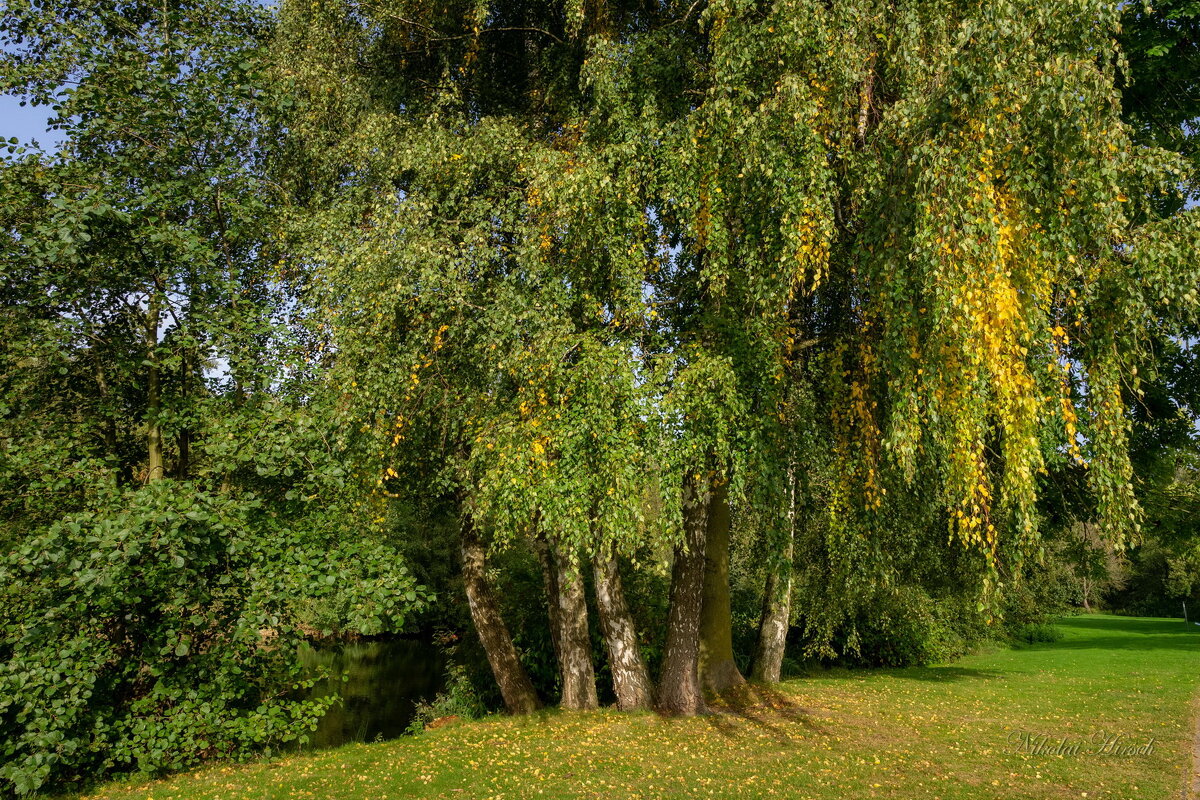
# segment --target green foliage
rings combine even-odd
[[[52,109],[66,142],[57,154],[14,152],[0,167],[0,545],[5,614],[0,642],[0,791],[30,792],[124,771],[163,772],[211,758],[238,758],[304,736],[330,702],[287,700],[298,673],[296,645],[306,634],[398,632],[430,597],[381,537],[378,510],[355,467],[357,441],[340,427],[334,394],[312,378],[323,337],[302,325],[305,308],[294,290],[301,282],[278,263],[266,171],[273,92],[264,79],[263,45],[270,31],[269,13],[254,3],[8,3],[0,23],[4,67],[0,88]]]
[[[1183,613],[1183,603],[1187,603],[1189,615],[1200,620],[1200,579],[1200,539],[1196,527],[1197,511],[1200,498],[1193,445],[1186,450],[1175,450],[1175,458],[1167,459],[1172,469],[1169,478],[1147,486],[1146,501],[1148,524],[1143,541],[1129,552],[1122,583],[1113,587],[1105,599],[1111,607],[1125,612],[1180,617]]]
[[[131,485],[164,477],[191,478],[191,447],[202,424],[218,412],[206,403],[216,391],[242,397],[267,388],[279,372],[275,319],[285,299],[267,286],[274,276],[263,143],[270,97],[263,86],[261,53],[270,26],[265,12],[253,4],[201,3],[8,3],[0,25],[4,68],[0,89],[52,110],[65,141],[58,153],[20,153],[0,164],[0,263],[3,400],[8,450],[30,455],[5,470],[5,515],[48,517],[76,502],[70,491],[81,460],[112,472],[122,485]]]
[[[284,689],[300,677],[295,651],[301,637],[288,604],[296,598],[334,595],[337,584],[356,588],[338,604],[343,624],[392,629],[403,624],[405,611],[416,605],[418,586],[378,548],[327,542],[279,526],[260,500],[210,494],[191,485],[163,481],[141,490],[113,494],[102,508],[73,514],[28,536],[0,562],[0,600],[6,609],[0,644],[0,750],[5,757],[0,777],[8,789],[21,794],[75,780],[133,770],[153,773],[188,766],[208,758],[238,758],[306,735],[328,703],[288,701]]]
[[[1190,475],[1128,453],[1190,440],[1183,365],[1196,309],[1197,215],[1183,209],[1196,104],[1146,110],[1148,92],[1194,49],[1195,2],[1166,2],[1162,11],[1081,0],[1064,9],[1028,0],[993,2],[561,3],[292,0],[281,5],[277,28],[259,5],[196,0],[162,3],[19,2],[0,21],[4,89],[52,107],[68,142],[60,154],[14,153],[0,171],[0,535],[13,621],[3,629],[5,776],[21,793],[86,772],[168,769],[301,736],[321,709],[275,696],[294,675],[293,644],[305,633],[394,632],[425,604],[425,581],[456,590],[447,539],[468,516],[510,579],[505,610],[517,644],[544,689],[556,680],[536,567],[523,540],[545,532],[573,554],[617,553],[637,571],[628,583],[651,662],[658,650],[666,558],[679,537],[682,479],[728,481],[733,506],[737,629],[748,638],[763,574],[794,535],[797,623],[807,653],[891,665],[944,661],[986,636],[995,613],[1028,631],[1079,587],[1108,573],[1118,545],[1136,539],[1143,509],[1164,529],[1143,552],[1142,574],[1163,569],[1162,597],[1194,596],[1197,587]],[[481,700],[457,673],[441,705],[475,713]],[[418,581],[396,556],[417,553]],[[1162,480],[1135,487],[1134,468]]]
[[[160,772],[215,758],[239,758],[305,735],[327,706],[280,699],[295,679],[295,645],[305,634],[372,633],[400,630],[429,595],[407,571],[397,551],[371,535],[370,502],[311,413],[276,397],[237,402],[211,397],[193,403],[191,481],[159,480],[142,489],[125,489],[113,466],[124,455],[90,456],[89,423],[74,427],[30,409],[38,395],[15,392],[0,467],[7,488],[2,533],[6,606],[13,609],[0,646],[5,765],[0,781],[18,793],[129,770]],[[135,447],[125,450],[134,464],[145,458]],[[54,624],[40,622],[49,608]]]
[[[897,667],[946,663],[964,655],[977,645],[993,637],[982,615],[975,609],[972,597],[932,597],[920,587],[907,586],[879,595],[862,614],[840,631],[844,639],[840,644],[841,662],[857,665]]]
[[[1199,191],[1196,166],[1200,163],[1200,151],[1197,147],[1197,121],[1200,117],[1200,104],[1196,90],[1200,83],[1200,4],[1192,0],[1164,0],[1156,3],[1129,3],[1122,6],[1122,27],[1120,41],[1127,58],[1127,83],[1122,92],[1123,115],[1130,123],[1140,141],[1183,154],[1193,164],[1189,174],[1179,176],[1185,195],[1195,200]],[[1179,196],[1164,203],[1166,212],[1177,211],[1184,205],[1184,196]]]
[[[1009,630],[1028,624],[1043,624],[1057,616],[1073,613],[1081,603],[1082,597],[1079,563],[1074,558],[1075,552],[1068,548],[1052,544],[1045,552],[1041,562],[1026,563],[1021,574],[1006,586],[1001,609],[1001,620]]]
[[[284,4],[276,66],[299,100],[289,124],[293,154],[281,178],[299,203],[291,230],[314,268],[351,402],[378,445],[380,480],[388,491],[451,495],[504,545],[539,525],[586,551],[613,541],[628,555],[642,539],[671,542],[678,535],[680,478],[686,472],[722,475],[748,518],[778,507],[784,465],[807,455],[791,429],[830,419],[834,465],[820,501],[833,558],[871,584],[893,542],[884,493],[916,493],[924,525],[947,527],[983,566],[967,570],[989,597],[1036,547],[1039,476],[1058,457],[1082,461],[1103,536],[1116,543],[1137,530],[1139,514],[1130,479],[1128,403],[1146,325],[1164,313],[1175,323],[1193,311],[1197,227],[1192,214],[1168,215],[1154,199],[1174,194],[1184,163],[1161,149],[1139,145],[1119,106],[1118,8],[1102,2],[1078,2],[1067,15],[1038,3],[779,3],[764,9],[729,3],[632,7],[527,6],[501,1],[430,9],[404,2],[347,9],[337,2]]]

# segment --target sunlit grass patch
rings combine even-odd
[[[651,798],[716,797],[965,799],[986,798],[1180,798],[1191,764],[1193,698],[1200,683],[1200,628],[1172,620],[1091,615],[1060,620],[1061,640],[977,654],[948,665],[905,669],[819,672],[772,687],[754,686],[718,705],[722,712],[690,719],[666,719],[650,714],[545,712],[525,718],[493,717],[380,744],[360,745],[243,766],[219,766],[153,783],[108,786],[93,797],[109,800],[219,800],[309,798],[360,800],[419,797],[504,798]],[[1057,743],[1079,744],[1073,753]]]

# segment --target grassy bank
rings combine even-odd
[[[946,799],[1009,798],[1164,798],[1183,798],[1192,766],[1200,671],[1200,628],[1175,620],[1094,616],[1064,619],[1060,642],[973,655],[945,667],[823,672],[767,689],[752,687],[745,702],[704,718],[667,720],[650,714],[549,713],[525,719],[500,718],[457,724],[387,743],[359,745],[245,766],[215,767],[163,781],[108,786],[93,798],[171,800],[449,798],[741,798],[745,797]],[[1065,752],[1043,752],[1065,742]]]

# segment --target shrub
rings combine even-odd
[[[1028,643],[1049,643],[1058,641],[1063,637],[1060,629],[1048,623],[1027,623],[1018,626],[1014,629],[1012,634],[1015,639]]]
[[[358,546],[345,549],[285,529],[253,499],[205,493],[185,484],[162,481],[121,495],[102,510],[76,513],[25,537],[0,560],[0,604],[5,608],[0,637],[0,793],[64,788],[73,781],[130,771],[157,772],[187,767],[209,758],[237,758],[306,736],[333,699],[296,700],[287,693],[301,678],[296,649],[302,635],[291,619],[291,606],[301,597],[324,597],[358,625],[399,626],[406,611],[421,602],[421,589],[400,568],[388,567],[384,553]],[[336,588],[357,583],[364,587],[355,595]]]
[[[880,593],[870,612],[860,617],[855,626],[856,640],[852,638],[847,649],[856,653],[855,661],[873,666],[902,666],[931,663],[944,659],[943,648],[948,635],[932,611],[932,601],[924,591],[915,587],[902,587],[893,592]]]
[[[447,659],[445,689],[437,694],[432,701],[418,703],[407,729],[408,734],[420,734],[432,720],[446,717],[456,717],[464,719],[477,719],[487,713],[487,705],[475,686],[467,668],[457,660],[458,652],[457,637],[452,634],[442,634],[434,640],[445,652]]]
[[[486,713],[487,709],[470,679],[465,667],[459,664],[452,663],[447,667],[446,682],[446,689],[436,695],[432,701],[419,703],[416,707],[413,718],[406,731],[412,735],[424,731],[427,724],[433,720],[445,717],[455,717],[465,719],[478,719]]]
[[[838,643],[843,662],[853,665],[897,667],[943,663],[964,655],[974,646],[992,637],[994,632],[976,605],[974,598],[967,594],[934,597],[920,587],[903,586],[887,592],[880,592],[851,626],[845,627]]]

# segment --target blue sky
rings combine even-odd
[[[50,112],[47,107],[19,106],[20,98],[9,95],[0,95],[0,138],[7,139],[16,137],[25,145],[36,139],[45,149],[52,149],[61,141],[59,132],[47,133],[46,122]]]

